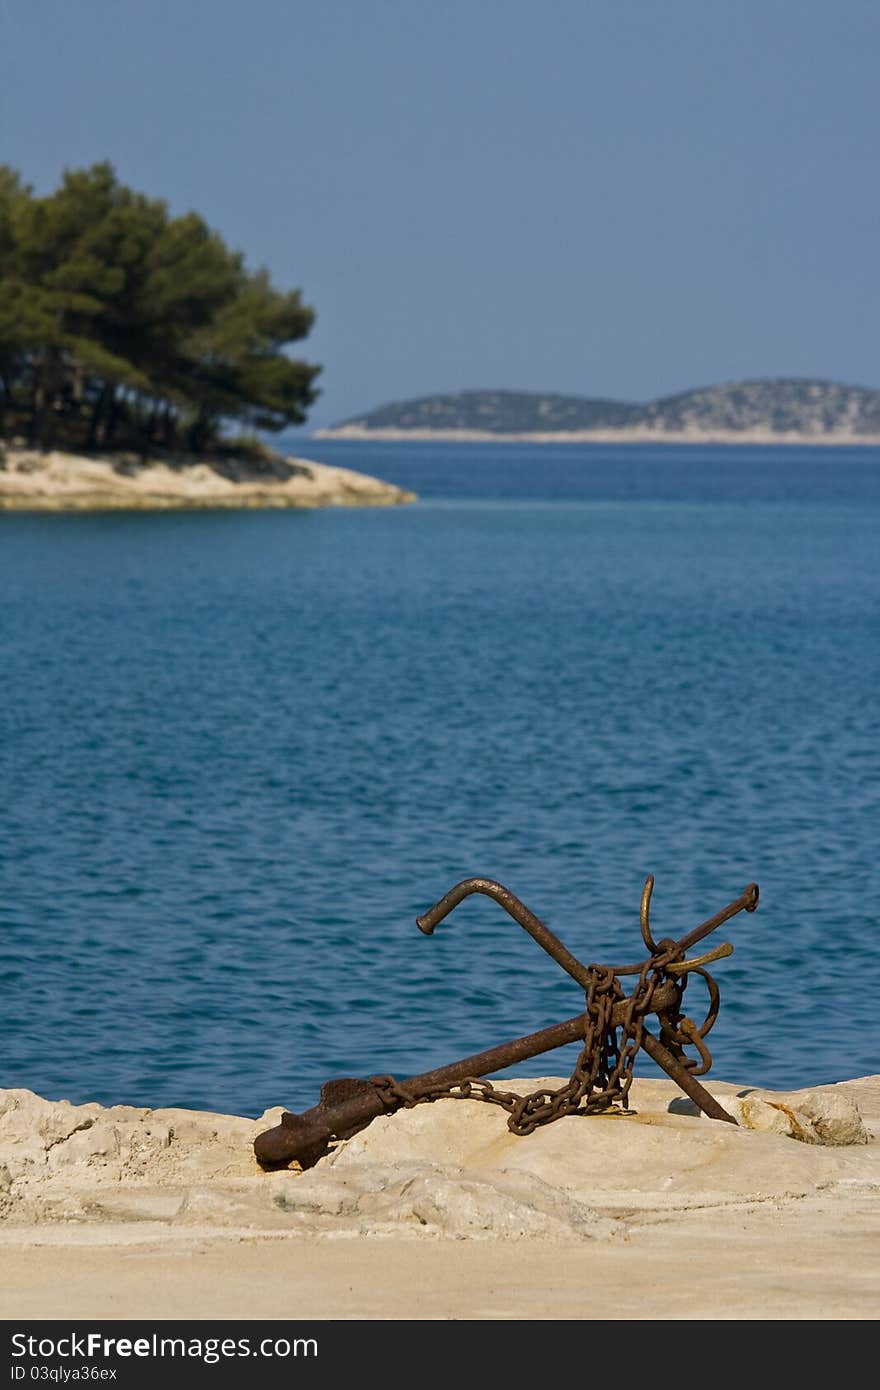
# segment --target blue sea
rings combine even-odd
[[[721,1015],[711,1035],[715,1078],[783,1089],[880,1071],[880,874],[880,451],[860,448],[359,444],[295,439],[298,454],[359,469],[415,489],[419,503],[390,509],[90,515],[0,515],[0,978],[0,1084],[76,1101],[204,1108],[256,1116],[269,1106],[308,1107],[327,1077],[419,1072],[579,1013],[579,988],[488,898],[470,898],[428,938],[414,919],[458,880],[477,874],[502,880],[585,962],[635,960],[643,954],[637,914],[645,875],[655,874],[654,935],[681,935],[758,881],[761,905],[720,932],[737,950],[713,969],[721,989]],[[567,1048],[518,1068],[531,1075],[567,1073],[578,1049]],[[686,999],[699,1020],[703,985],[692,979]]]

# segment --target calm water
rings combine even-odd
[[[297,450],[414,486],[423,500],[412,508],[284,513],[0,517],[2,667],[0,861],[1,1084],[74,1099],[204,1107],[256,1115],[269,1105],[308,1106],[327,1076],[421,1070],[579,1012],[578,988],[490,901],[471,900],[427,939],[413,919],[457,880],[477,873],[502,879],[587,960],[639,957],[638,902],[645,874],[654,872],[656,933],[680,935],[758,880],[762,906],[729,925],[737,955],[717,966],[722,1012],[711,1038],[717,1078],[786,1088],[880,1071],[878,902],[880,623],[880,453],[872,451],[300,444]],[[532,1074],[565,1071],[575,1055],[571,1048],[527,1065]]]

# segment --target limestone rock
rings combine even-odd
[[[466,1238],[545,1236],[605,1237],[616,1228],[616,1222],[600,1218],[592,1208],[530,1174],[502,1170],[484,1174],[472,1174],[461,1168],[428,1163],[384,1164],[358,1160],[344,1164],[319,1166],[279,1192],[277,1199],[282,1208],[313,1217],[339,1231],[341,1222],[348,1234],[379,1234],[393,1230]]]
[[[760,1091],[750,1092],[736,1100],[733,1107],[739,1123],[752,1130],[763,1130],[786,1135],[808,1144],[843,1146],[867,1143],[869,1137],[857,1105],[844,1092],[834,1089],[807,1089],[795,1092],[781,1093]]]
[[[378,1118],[306,1171],[262,1172],[253,1155],[254,1137],[280,1122],[281,1106],[258,1119],[174,1109],[161,1110],[48,1100],[24,1090],[0,1091],[0,1227],[71,1229],[105,1224],[134,1233],[160,1230],[183,1238],[215,1232],[333,1237],[398,1235],[479,1240],[490,1237],[606,1240],[638,1223],[669,1220],[686,1211],[708,1213],[805,1198],[825,1201],[829,1192],[872,1193],[880,1190],[880,1144],[870,1139],[880,1111],[880,1077],[784,1094],[716,1083],[711,1090],[742,1122],[736,1126],[704,1118],[668,1080],[648,1078],[633,1083],[630,1115],[568,1116],[523,1138],[510,1134],[502,1109],[475,1101],[444,1100]],[[504,1083],[522,1091],[561,1084],[557,1077]],[[871,1117],[867,1133],[859,1109]]]
[[[155,510],[213,508],[305,508],[335,506],[387,506],[414,502],[416,494],[365,474],[307,460],[278,458],[276,467],[259,472],[226,459],[194,461],[176,467],[163,461],[132,460],[127,466],[116,466],[108,458],[94,458],[55,451],[44,454],[31,450],[10,447],[0,462],[0,510]]]
[[[66,1100],[50,1101],[24,1089],[0,1091],[0,1188],[6,1220],[109,1219],[108,1197],[127,1213],[126,1219],[150,1218],[160,1207],[164,1217],[175,1214],[189,1187],[197,1183],[260,1179],[251,1146],[260,1129],[278,1121],[280,1109],[269,1112],[259,1120],[174,1109],[158,1110],[120,1105],[107,1108],[97,1103],[74,1105]],[[149,1200],[146,1190],[174,1189],[177,1195],[171,1203]]]

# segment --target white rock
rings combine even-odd
[[[829,1088],[780,1093],[761,1091],[752,1092],[740,1099],[740,1122],[752,1129],[770,1129],[807,1143],[839,1147],[867,1143],[869,1137],[858,1108],[851,1098],[838,1088]]]
[[[320,1165],[280,1191],[276,1200],[287,1210],[321,1221],[332,1229],[341,1222],[363,1234],[376,1234],[395,1226],[411,1233],[473,1238],[539,1236],[595,1237],[608,1235],[616,1226],[576,1199],[530,1174],[500,1171],[481,1176],[457,1167],[419,1163],[376,1163],[361,1159],[342,1165]]]
[[[880,1113],[880,1078],[783,1094],[718,1084],[711,1089],[742,1122],[738,1127],[689,1113],[687,1101],[669,1081],[649,1079],[634,1083],[630,1116],[566,1117],[522,1139],[508,1132],[504,1110],[475,1101],[446,1100],[381,1117],[307,1171],[262,1172],[253,1157],[253,1139],[279,1122],[279,1107],[256,1120],[212,1113],[49,1101],[26,1091],[0,1091],[0,1213],[5,1227],[48,1223],[159,1223],[185,1234],[197,1228],[328,1236],[406,1234],[475,1239],[485,1236],[603,1238],[627,1224],[690,1210],[723,1210],[841,1190],[873,1192],[880,1187],[880,1144],[869,1142],[853,1096],[872,1118]],[[532,1091],[538,1080],[507,1084]]]

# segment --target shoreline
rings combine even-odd
[[[876,1252],[880,1228],[880,1074],[789,1092],[758,1091],[729,1081],[706,1083],[739,1124],[707,1119],[666,1079],[635,1079],[629,1115],[567,1116],[523,1139],[510,1134],[497,1106],[448,1099],[379,1117],[310,1168],[263,1172],[253,1158],[253,1139],[280,1120],[280,1105],[254,1119],[203,1112],[48,1101],[25,1090],[0,1090],[0,1267],[7,1318],[454,1319],[668,1319],[672,1267],[677,1316],[693,1319],[863,1319],[875,1316],[880,1289]],[[554,1077],[505,1080],[516,1089],[563,1083]]]
[[[50,450],[47,454],[23,448],[7,448],[0,455],[0,512],[53,512],[205,510],[210,509],[309,509],[334,506],[369,507],[403,505],[417,500],[417,494],[366,474],[291,456],[278,459],[289,471],[289,477],[264,476],[245,462],[238,464],[238,476],[229,477],[229,460],[222,461],[227,474],[219,472],[208,458],[173,468],[163,461],[147,461],[122,471],[111,460]]]
[[[345,440],[361,442],[510,443],[559,444],[670,444],[703,445],[710,444],[767,446],[772,445],[823,447],[858,447],[875,448],[880,446],[880,435],[830,434],[812,434],[801,432],[776,432],[768,430],[734,431],[655,431],[640,429],[559,431],[508,433],[462,429],[371,429],[351,425],[314,430],[309,437],[314,440]]]

